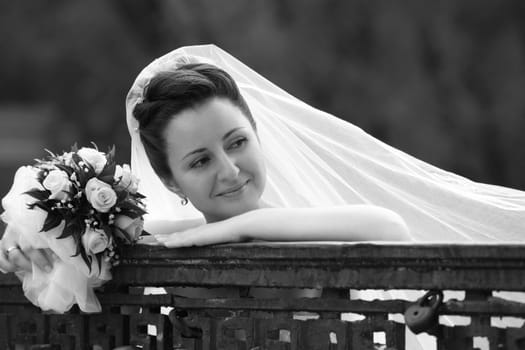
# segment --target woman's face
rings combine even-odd
[[[222,220],[260,207],[260,198],[264,189],[266,177],[265,165],[257,136],[250,123],[241,110],[227,99],[214,98],[201,105],[183,111],[175,116],[168,125],[164,134],[169,165],[173,175],[173,189],[178,193],[187,196],[194,206],[203,213],[208,222]]]

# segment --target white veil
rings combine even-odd
[[[127,124],[132,138],[132,171],[141,179],[140,191],[148,197],[147,204],[150,217],[156,219],[193,218],[201,215],[190,205],[181,207],[180,199],[165,188],[152,170],[137,131],[138,123],[132,115],[133,108],[142,98],[143,89],[157,72],[175,69],[183,63],[196,62],[207,62],[224,69],[235,79],[255,118],[268,169],[267,186],[262,198],[276,206],[291,207],[320,206],[359,203],[370,203],[394,210],[407,221],[414,241],[482,242],[493,241],[523,241],[525,236],[525,192],[508,188],[478,183],[432,166],[383,143],[351,124],[314,108],[285,92],[224,51],[213,45],[183,47],[171,52],[152,62],[139,74],[126,99]]]

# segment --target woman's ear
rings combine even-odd
[[[161,179],[165,187],[172,192],[178,195],[179,197],[184,198],[186,197],[174,180]]]

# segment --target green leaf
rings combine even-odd
[[[88,254],[84,251],[86,250],[82,248],[83,249],[79,249],[80,253],[81,256],[84,261],[88,267],[89,271],[90,272],[91,272],[92,266],[91,267],[92,261],[92,257],[87,255]]]
[[[44,151],[48,153],[49,156],[52,160],[52,158],[56,158],[57,156],[51,151],[47,149],[44,149]]]
[[[53,213],[53,211],[48,211],[48,214],[45,221],[42,230],[39,232],[46,232],[58,226],[59,226],[62,221],[62,217],[59,215]]]
[[[83,161],[83,158],[80,157],[76,152],[76,150],[73,154],[72,152],[72,159],[75,165],[77,165],[79,168],[79,162]]]
[[[131,211],[140,215],[143,215],[147,213],[144,209],[137,205],[129,201],[125,201],[123,202],[118,204],[118,205],[123,211],[128,210],[126,211]]]
[[[35,202],[27,205],[29,209],[35,209],[33,208],[37,207],[49,213],[50,212],[52,211],[51,207],[42,202],[36,201],[38,202]]]
[[[114,184],[114,176],[116,168],[116,164],[107,162],[100,174],[98,175],[98,179],[110,185]]]
[[[89,272],[91,272],[92,267],[91,266],[92,261],[92,257],[87,255],[85,248],[83,244],[80,236],[75,236],[77,235],[73,236],[75,238],[76,248],[77,246],[76,253],[72,256],[76,256],[81,255],[82,258],[88,267]]]
[[[115,226],[115,236],[119,238],[126,243],[132,243],[132,240],[130,235],[125,231]]]
[[[72,157],[72,158],[76,165],[78,169],[76,172],[78,181],[80,182],[81,187],[85,187],[86,184],[88,180],[96,176],[96,174],[94,168],[87,162],[82,159],[78,154],[74,153],[73,152]],[[84,165],[82,166],[78,163],[83,162]]]
[[[74,169],[68,166],[61,164],[56,164],[55,166],[59,169],[67,173],[68,176],[70,176],[74,173]]]
[[[80,218],[76,218],[70,221],[66,221],[65,227],[60,236],[57,237],[57,239],[61,239],[66,238],[72,236],[82,236],[85,230],[85,225],[81,222]]]
[[[108,163],[115,163],[114,158],[115,160],[115,155],[116,151],[115,146],[114,144],[111,148],[109,148],[106,154],[106,158]]]
[[[103,253],[98,253],[100,254],[96,254],[95,257],[96,257],[99,269],[99,275],[101,274],[102,264],[102,257]]]
[[[138,192],[137,191],[134,195],[133,193],[133,196],[139,199],[143,199],[147,197]]]
[[[128,192],[124,190],[116,190],[117,198],[117,203],[122,202],[128,197]]]
[[[118,214],[121,215],[128,216],[129,218],[134,219],[138,218],[139,217],[143,215],[141,214],[129,209],[124,209]]]
[[[37,174],[37,181],[41,183],[45,180],[45,176],[43,175],[48,171],[41,169],[40,169]]]
[[[43,201],[48,199],[51,194],[51,192],[47,190],[40,190],[35,188],[25,192],[23,193],[29,195],[34,198],[40,201]]]
[[[112,231],[110,226],[106,225],[102,225],[101,229],[103,230],[106,235],[108,239],[112,236]]]

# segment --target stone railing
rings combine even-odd
[[[28,303],[21,293],[21,286],[14,275],[0,275],[0,349],[136,349],[239,349],[249,350],[278,349],[316,350],[327,349],[417,349],[416,339],[403,323],[403,313],[423,291],[462,291],[453,295],[446,292],[444,301],[439,306],[440,324],[426,327],[427,334],[417,337],[422,349],[525,349],[525,329],[517,322],[490,320],[495,316],[525,317],[525,304],[518,302],[525,299],[519,294],[510,299],[501,298],[493,291],[525,291],[525,245],[448,245],[304,243],[244,243],[200,248],[170,249],[142,246],[131,247],[122,253],[120,266],[114,268],[114,279],[97,294],[105,310],[99,314],[82,314],[75,309],[64,315],[44,313]],[[161,291],[144,287],[164,287]]]

